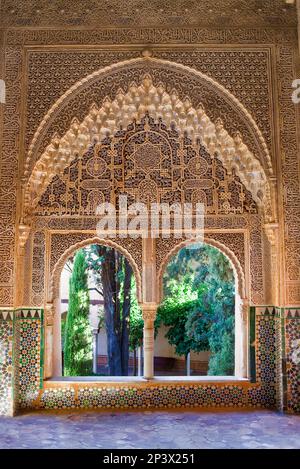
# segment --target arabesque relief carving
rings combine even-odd
[[[117,132],[114,136],[103,139],[101,143],[94,144],[82,157],[77,157],[62,173],[55,176],[41,198],[35,212],[37,216],[94,215],[98,205],[104,202],[110,202],[118,206],[118,195],[128,195],[128,204],[136,202],[151,203],[204,203],[206,215],[257,213],[257,206],[250,193],[241,182],[233,169],[229,175],[218,156],[210,155],[202,144],[194,145],[189,137],[180,137],[175,127],[168,128],[162,120],[156,121],[147,114],[138,122],[129,124],[127,129]]]
[[[287,6],[284,0],[265,0],[258,9],[256,0],[242,0],[236,9],[236,0],[215,0],[211,13],[205,1],[193,1],[183,10],[181,1],[167,1],[162,10],[150,11],[146,1],[138,8],[133,8],[133,0],[121,5],[119,11],[110,11],[97,5],[93,12],[78,0],[58,15],[50,2],[40,2],[38,10],[32,3],[9,0],[0,16],[6,31],[0,31],[0,41],[4,46],[0,53],[0,78],[6,82],[6,104],[0,108],[1,165],[0,218],[0,306],[21,306],[18,293],[24,286],[23,304],[44,308],[47,335],[44,348],[49,347],[61,269],[68,255],[92,242],[106,242],[96,236],[94,207],[103,200],[111,201],[123,190],[131,200],[203,201],[206,207],[205,240],[219,249],[229,257],[237,273],[240,298],[239,311],[245,335],[247,331],[249,305],[276,304],[282,308],[300,304],[300,283],[299,124],[299,113],[291,99],[291,82],[299,73],[299,61],[296,56],[297,36],[295,7]],[[276,313],[263,307],[256,310],[256,348],[259,386],[250,384],[242,404],[266,405],[274,400],[274,367],[282,364],[282,344],[298,339],[297,312],[291,312],[287,329],[282,332],[282,310]],[[157,306],[155,294],[147,302],[142,283],[145,261],[142,239],[120,239],[110,244],[128,256],[135,270],[145,323],[146,377],[153,376],[151,361],[154,343],[153,322]],[[159,238],[147,261],[155,263],[147,278],[158,280],[168,258],[185,240]],[[288,375],[288,394],[291,408],[296,408],[299,401],[297,375]],[[17,326],[16,357],[21,343],[30,350],[37,346],[21,339]],[[39,385],[39,355],[36,361],[36,393]],[[38,353],[42,342],[37,335]],[[280,399],[284,399],[284,383]]]
[[[175,49],[169,46],[167,50],[153,49],[151,54],[155,57],[189,66],[209,76],[229,90],[249,111],[257,123],[263,134],[270,152],[273,153],[272,130],[273,115],[270,104],[268,84],[271,78],[271,65],[270,48],[266,46],[255,50],[240,47],[233,50],[229,47],[223,49],[211,46],[194,50],[182,47]],[[28,93],[26,105],[27,111],[25,150],[27,151],[30,141],[40,122],[51,107],[71,86],[83,77],[96,71],[108,65],[140,56],[140,49],[138,46],[131,50],[109,51],[100,49],[96,50],[87,48],[83,51],[72,50],[54,51],[28,50]],[[48,65],[49,61],[56,71],[52,72]],[[238,80],[232,78],[238,75]]]
[[[170,96],[161,84],[159,88],[154,87],[151,77],[146,75],[141,86],[132,85],[126,95],[120,90],[115,99],[112,103],[108,97],[100,109],[93,104],[88,115],[81,124],[75,117],[72,122],[70,130],[61,138],[56,135],[36,165],[28,183],[25,196],[25,213],[37,204],[39,199],[54,176],[61,173],[76,156],[82,157],[92,142],[100,142],[115,129],[127,127],[131,119],[140,120],[147,111],[150,116],[161,117],[168,127],[171,123],[178,124],[178,130],[182,135],[186,132],[193,142],[201,141],[211,155],[216,153],[230,172],[234,169],[247,189],[252,193],[255,200],[260,206],[265,208],[267,216],[272,217],[270,190],[264,170],[259,162],[243,142],[242,137],[238,131],[233,138],[228,134],[221,119],[219,119],[213,124],[201,105],[197,110],[193,108],[188,98],[183,103],[174,90]],[[271,164],[269,158],[269,169]]]
[[[297,138],[293,104],[290,101],[290,85],[293,72],[293,48],[297,40],[296,31],[292,28],[281,29],[261,28],[255,23],[256,29],[221,29],[213,31],[209,29],[176,27],[177,28],[127,29],[113,30],[97,29],[89,31],[71,29],[47,31],[42,29],[29,30],[23,29],[11,29],[6,32],[6,60],[7,110],[10,105],[12,118],[4,124],[4,139],[2,173],[2,179],[10,182],[3,185],[3,199],[5,207],[3,214],[5,233],[1,247],[2,258],[0,297],[3,305],[13,304],[14,225],[16,185],[11,176],[16,174],[17,158],[11,156],[21,154],[19,142],[21,115],[21,94],[22,82],[29,79],[27,68],[22,66],[22,48],[24,44],[44,45],[43,57],[47,57],[47,44],[128,44],[155,43],[176,44],[217,44],[228,45],[226,52],[233,57],[238,54],[236,44],[240,44],[239,50],[243,50],[243,44],[251,46],[254,54],[253,64],[260,53],[262,62],[267,63],[267,59],[262,54],[260,44],[274,44],[275,52],[270,55],[271,67],[275,67],[279,77],[278,85],[280,120],[280,143],[282,150],[277,156],[279,168],[281,166],[280,157],[284,158],[282,169],[283,188],[290,186],[283,194],[284,202],[284,214],[286,223],[285,240],[288,249],[285,256],[287,285],[280,287],[286,291],[286,300],[291,304],[297,304],[300,300],[299,273],[297,269],[299,252],[296,234],[299,230],[297,201],[299,198],[294,188],[299,186],[298,175],[294,168],[297,163]],[[65,132],[75,114],[83,118],[87,115],[91,101],[99,105],[107,94],[105,90],[100,100],[92,99],[85,103],[84,94],[78,96],[84,114],[73,112],[71,104],[69,110],[56,121],[57,131],[66,122]],[[40,226],[64,227],[68,230],[69,223],[77,227],[86,222],[73,219],[69,221],[58,217],[54,220],[49,216],[34,221]],[[269,129],[260,121],[259,110],[266,106],[266,101],[258,103],[258,98],[253,97],[251,113],[261,128],[269,149]],[[239,71],[237,58],[237,68],[231,72],[228,87],[232,93],[239,97],[234,87],[242,89],[243,85],[240,78],[243,74]],[[220,106],[224,109],[227,117],[223,117],[224,125],[229,134],[233,135],[233,126],[225,104],[220,102]],[[173,49],[169,56],[167,51],[157,52],[157,57],[176,61],[181,54]],[[213,116],[207,100],[200,98],[210,119],[215,122],[218,116]],[[42,151],[49,144],[54,132],[54,124],[47,135],[43,139]],[[212,67],[222,68],[222,62],[216,54],[211,59]],[[116,50],[116,60],[112,59],[114,52],[110,51],[110,62],[117,62],[125,57]],[[271,93],[271,83],[276,77],[268,76],[268,83],[260,84]],[[211,227],[223,223],[220,217],[208,219]],[[243,126],[240,130],[246,145],[253,151]],[[260,86],[258,75],[253,74],[253,87]],[[199,104],[195,100],[196,92],[192,91],[191,101],[195,107]],[[120,80],[126,84],[127,90],[131,77],[126,81],[124,73]],[[256,266],[261,262],[260,250],[254,261]],[[178,93],[184,98],[184,79]],[[204,72],[218,80],[217,76],[207,68]],[[183,57],[177,61],[188,64],[188,60]],[[117,91],[120,82],[111,84]],[[275,180],[274,187],[277,193],[279,183]],[[261,114],[269,117],[269,111],[265,110]],[[259,77],[265,77],[262,67]],[[192,78],[190,87],[194,88],[195,82]],[[27,225],[27,220],[21,220],[21,224]],[[159,81],[155,71],[155,84]],[[283,243],[279,229],[279,242]],[[218,109],[215,103],[211,100],[214,109]],[[95,221],[89,220],[90,227]],[[36,76],[36,83],[41,79]],[[255,156],[261,157],[258,151]],[[26,73],[22,77],[22,69]],[[240,99],[247,108],[246,103]],[[259,235],[257,227],[257,240]]]
[[[25,23],[26,27],[33,26],[42,28],[50,26],[63,27],[86,26],[93,27],[106,26],[118,28],[139,27],[148,28],[173,27],[189,25],[203,25],[210,28],[223,28],[225,23],[227,28],[249,28],[274,26],[278,27],[283,26],[296,27],[297,23],[295,7],[286,5],[283,0],[265,0],[259,4],[254,0],[239,0],[238,4],[233,0],[214,0],[212,4],[211,0],[191,0],[187,3],[183,0],[167,0],[162,5],[159,1],[154,5],[146,1],[141,1],[137,4],[135,0],[129,0],[111,4],[96,3],[92,5],[79,0],[74,1],[64,0],[60,7],[45,1],[39,2],[38,9],[32,1],[21,4],[15,0],[8,0],[1,9],[1,14],[4,18],[7,25],[12,26],[18,26]]]

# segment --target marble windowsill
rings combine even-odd
[[[132,383],[142,383],[147,381],[160,383],[165,382],[196,382],[203,383],[210,382],[208,383],[217,382],[249,382],[249,378],[240,378],[233,376],[159,376],[152,379],[148,380],[142,377],[124,376],[115,377],[107,376],[86,376],[82,377],[53,377],[45,381],[48,382],[70,382],[74,383],[87,382],[99,383],[103,382],[105,383],[109,382]]]

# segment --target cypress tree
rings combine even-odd
[[[66,320],[64,340],[64,376],[80,376],[92,374],[92,333],[89,321],[89,301],[87,265],[84,250],[79,250],[75,255],[72,274],[69,281],[69,295],[68,312]]]

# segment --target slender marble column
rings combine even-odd
[[[145,303],[141,305],[142,307],[144,323],[144,378],[149,380],[154,377],[154,322],[158,305],[151,303]]]
[[[97,343],[98,329],[92,329],[93,339],[93,373],[96,374],[97,374]]]

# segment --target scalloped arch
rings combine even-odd
[[[237,288],[238,293],[241,299],[245,299],[247,295],[245,277],[242,267],[239,261],[234,253],[226,246],[218,241],[211,238],[204,237],[204,243],[213,247],[217,249],[228,259],[233,270],[236,282]],[[167,265],[172,257],[178,253],[181,249],[190,245],[197,241],[196,239],[194,240],[187,240],[179,242],[172,250],[168,252],[161,265],[158,272],[158,286],[159,298],[162,299],[163,297],[163,293],[162,289],[163,283],[163,276]]]
[[[270,220],[275,214],[268,177],[273,175],[271,160],[267,147],[261,132],[252,117],[239,101],[224,87],[202,73],[183,65],[152,57],[133,59],[110,66],[95,72],[72,86],[51,108],[41,123],[31,143],[25,167],[25,176],[29,178],[25,190],[24,213],[30,214],[53,177],[63,171],[77,155],[82,155],[90,144],[119,129],[120,125],[124,127],[134,119],[138,120],[147,112],[156,119],[161,118],[168,126],[173,122],[180,133],[186,132],[196,142],[199,138],[210,153],[217,152],[227,171],[235,170],[245,186],[252,194],[254,199]],[[237,132],[232,136],[228,134],[221,119],[212,122],[201,104],[195,109],[187,96],[184,102],[180,100],[176,91],[167,92],[165,83],[154,87],[150,74],[146,74],[140,86],[133,82],[126,93],[120,89],[113,101],[107,96],[99,108],[94,102],[82,123],[74,118],[68,131],[61,137],[55,135],[35,165],[29,177],[30,161],[39,147],[41,138],[55,117],[71,98],[91,83],[100,79],[103,74],[108,74],[123,67],[150,61],[154,64],[187,72],[192,73],[223,96],[248,123],[251,128],[259,147],[262,164],[244,143],[241,135]]]
[[[66,262],[71,255],[75,252],[80,249],[93,244],[97,244],[110,247],[115,249],[127,258],[133,270],[135,276],[136,284],[137,295],[138,301],[141,301],[142,296],[141,275],[137,266],[134,260],[127,250],[123,247],[116,243],[110,240],[106,239],[102,239],[96,236],[97,237],[88,238],[73,245],[68,248],[61,256],[54,266],[53,270],[51,274],[50,283],[50,297],[49,302],[53,302],[57,298],[59,297],[59,290],[60,276],[63,268]]]

